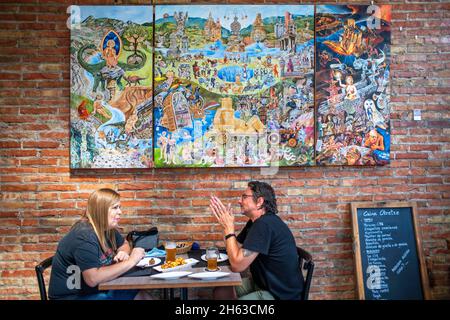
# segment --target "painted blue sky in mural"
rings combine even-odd
[[[85,6],[81,6],[81,22],[85,20],[87,17],[92,16],[96,18],[106,18],[115,19],[123,21],[130,21],[141,24],[146,23],[151,23],[153,14],[152,10],[152,6]],[[145,11],[143,8],[145,7]]]
[[[194,17],[207,19],[210,12],[215,20],[220,19],[222,26],[230,31],[230,25],[234,20],[234,16],[238,16],[241,28],[245,28],[254,22],[257,13],[261,13],[263,19],[267,17],[280,16],[284,16],[285,12],[287,11],[295,15],[299,15],[312,16],[314,13],[314,5],[281,5],[277,6],[253,5],[161,5],[156,7],[155,19],[157,20],[162,18],[166,15],[173,16],[174,12],[189,12],[188,17]]]

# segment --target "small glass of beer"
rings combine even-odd
[[[165,249],[166,253],[166,262],[171,262],[176,260],[176,243],[172,241],[169,241],[167,242],[166,243]]]
[[[219,250],[215,247],[209,247],[211,248],[207,248],[206,252],[207,268],[208,271],[217,271],[218,269],[217,261],[219,257]]]

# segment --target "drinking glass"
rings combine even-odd
[[[206,252],[207,268],[208,271],[217,271],[218,269],[217,261],[219,257],[219,250],[215,247],[209,247],[211,248],[207,248]]]
[[[166,252],[166,260],[167,262],[171,262],[176,260],[176,243],[172,241],[168,241],[166,244],[165,248]]]

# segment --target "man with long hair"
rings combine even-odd
[[[229,299],[264,300],[275,299],[292,300],[299,299],[303,290],[303,276],[300,271],[295,240],[287,225],[278,216],[277,202],[273,188],[265,182],[251,181],[239,201],[242,212],[249,219],[243,230],[236,237],[233,212],[230,203],[227,207],[216,196],[211,196],[210,203],[210,209],[223,229],[227,252],[231,268],[235,272],[241,272],[250,267],[251,278],[244,278],[242,286],[234,288],[230,287],[215,288],[214,295],[216,299]]]

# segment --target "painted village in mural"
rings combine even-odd
[[[154,135],[154,163],[156,167],[190,166],[197,167],[231,167],[280,165],[285,166],[314,165],[314,6],[261,6],[245,5],[169,6],[155,6]]]
[[[71,168],[147,168],[153,166],[152,144],[153,140],[152,135],[152,42],[153,26],[151,6],[80,6],[81,19],[79,27],[72,26],[71,37],[71,117],[70,127],[71,147]]]
[[[315,98],[317,123],[316,160],[318,165],[380,165],[389,163],[390,139],[390,111],[389,104],[390,94],[389,83],[390,61],[390,6],[376,6],[377,10],[372,10],[366,6],[332,6],[325,5],[316,7],[315,25],[316,37],[316,94]]]

